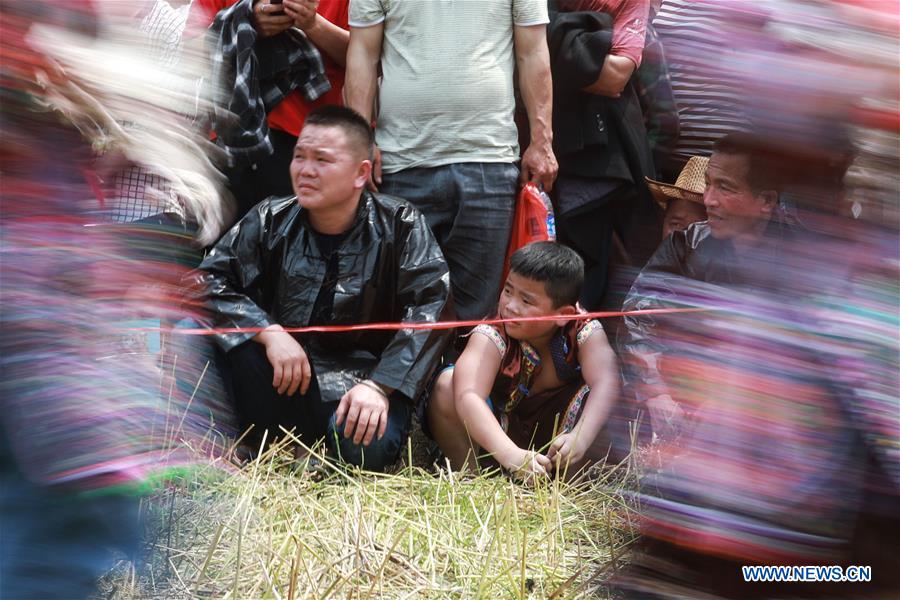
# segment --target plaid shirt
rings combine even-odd
[[[267,112],[298,88],[307,100],[315,101],[332,87],[326,76],[321,56],[313,44],[299,31],[292,29],[271,38],[258,40],[251,19],[253,0],[241,0],[230,7],[219,12],[209,30],[212,37],[212,81],[218,86],[213,94],[216,111],[214,126],[219,144],[227,150],[231,162],[250,162],[269,155],[274,151],[268,136]]]

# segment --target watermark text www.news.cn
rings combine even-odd
[[[785,566],[742,566],[742,573],[745,582],[870,582],[872,577],[871,566],[849,566],[845,568],[837,565],[799,566]]]

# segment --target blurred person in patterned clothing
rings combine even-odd
[[[126,297],[125,290],[171,277],[171,266],[135,260],[128,251],[129,237],[118,230],[95,226],[103,189],[95,149],[110,142],[127,157],[146,156],[157,151],[181,162],[172,186],[184,192],[201,236],[216,237],[221,217],[214,174],[203,170],[202,149],[169,109],[171,98],[153,91],[152,74],[141,68],[113,74],[119,62],[107,60],[114,46],[124,64],[139,65],[141,58],[116,45],[134,48],[132,36],[101,21],[90,2],[55,3],[5,3],[0,11],[3,72],[2,83],[3,186],[0,192],[0,269],[0,508],[0,596],[12,598],[85,598],[94,592],[96,579],[114,565],[114,550],[133,558],[138,546],[138,500],[150,481],[194,460],[163,433],[172,409],[181,421],[177,436],[198,441],[207,430],[196,431],[197,420],[176,398],[168,408],[158,392],[159,372],[120,346],[124,329],[135,310],[178,311],[177,303]],[[119,117],[130,114],[154,119],[161,130],[142,138],[118,128]]]
[[[877,549],[896,545],[885,533],[898,525],[900,445],[896,428],[896,395],[890,392],[898,354],[896,301],[888,293],[897,277],[896,246],[883,231],[839,219],[833,202],[845,164],[838,160],[824,167],[817,157],[755,138],[730,135],[718,142],[708,166],[704,201],[711,218],[672,235],[640,275],[626,301],[626,310],[678,306],[705,310],[692,315],[629,316],[626,361],[658,442],[647,451],[656,461],[648,469],[640,492],[642,537],[629,565],[614,581],[630,597],[814,597],[896,589],[897,554]],[[872,565],[875,579],[870,589],[824,583],[743,583],[741,565]],[[781,213],[776,192],[793,187],[799,173],[818,173],[819,179],[801,183],[818,186],[820,203],[797,205],[804,227]]]

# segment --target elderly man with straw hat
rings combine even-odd
[[[696,156],[689,159],[673,184],[666,183],[646,178],[647,185],[654,199],[664,211],[662,238],[666,240],[673,231],[685,231],[690,224],[706,220],[706,211],[703,201],[703,194],[705,190],[705,176],[709,158]]]
[[[624,310],[631,311],[683,305],[691,300],[692,281],[720,285],[745,286],[751,289],[773,285],[766,277],[778,271],[763,266],[778,263],[782,242],[793,234],[794,227],[779,207],[775,175],[779,169],[774,155],[767,149],[764,141],[748,135],[734,134],[718,140],[710,159],[691,157],[674,185],[648,181],[651,191],[659,203],[666,202],[666,237],[634,283],[623,305]],[[689,330],[694,325],[693,316],[637,316],[625,317],[626,333],[622,353],[637,402],[649,415],[654,434],[665,437],[681,429],[687,409],[672,397],[663,374],[669,351],[663,339],[675,331]],[[705,211],[707,220],[685,225],[680,212],[696,210],[698,219]]]

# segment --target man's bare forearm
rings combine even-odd
[[[383,25],[376,25],[371,27],[361,28],[355,28],[351,30],[347,59],[347,67],[344,94],[345,104],[358,112],[368,121],[372,121],[374,116],[374,105],[377,89],[377,76],[381,50],[381,36],[383,32]]]
[[[515,31],[516,58],[519,71],[520,87],[528,115],[530,130],[530,143],[522,155],[520,180],[523,184],[530,181],[540,184],[547,192],[551,191],[558,172],[558,164],[552,148],[552,84],[545,26],[516,26]]]
[[[613,97],[619,97],[624,90],[636,68],[635,63],[629,58],[621,56],[607,55],[597,80],[592,84],[583,90],[589,93]]]
[[[341,67],[345,67],[347,62],[347,55],[350,35],[348,31],[330,22],[321,15],[317,14],[315,24],[305,32],[312,43],[322,52]]]
[[[273,324],[266,327],[252,338],[253,341],[260,344],[265,345],[270,341],[274,334],[285,333],[284,328],[279,324]]]
[[[552,145],[552,78],[546,41],[542,35],[541,42],[535,42],[517,51],[517,63],[519,71],[519,84],[528,117],[531,143],[539,145]]]

